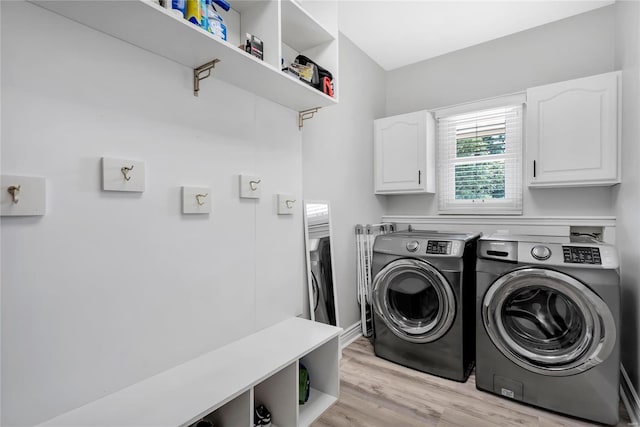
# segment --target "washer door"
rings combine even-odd
[[[436,340],[446,333],[454,321],[456,307],[454,294],[450,284],[438,270],[426,262],[412,259],[400,259],[390,263],[381,270],[375,277],[373,284],[373,303],[374,309],[393,333],[404,340],[417,343],[426,343]]]
[[[482,317],[485,328],[494,345],[507,357],[516,364],[530,371],[546,375],[565,376],[585,371],[602,362],[611,354],[616,340],[616,328],[612,314],[603,300],[584,284],[572,277],[556,271],[538,268],[522,268],[499,277],[491,286],[483,298]]]

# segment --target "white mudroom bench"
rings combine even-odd
[[[85,405],[46,421],[42,426],[74,427],[161,426],[171,427],[188,426],[204,417],[217,427],[230,426],[253,426],[254,407],[263,404],[272,415],[272,426],[308,426],[339,398],[339,339],[341,328],[294,317],[260,331]],[[311,387],[308,401],[300,406],[298,402],[298,383],[300,362],[307,368]]]

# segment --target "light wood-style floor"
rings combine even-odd
[[[375,356],[372,346],[367,338],[360,338],[346,348],[341,361],[341,387],[339,401],[314,423],[312,427],[351,427],[356,426],[377,427],[424,426],[453,427],[536,426],[542,427],[563,426],[594,426],[594,424],[545,411],[477,390],[473,374],[466,383],[450,381],[401,366]],[[630,423],[623,405],[621,404],[621,420],[618,426],[626,426]]]

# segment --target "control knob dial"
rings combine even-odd
[[[531,253],[531,254],[535,259],[540,260],[545,260],[549,259],[551,255],[551,251],[548,247],[541,245],[537,245],[532,248]]]
[[[406,244],[406,249],[410,252],[414,252],[418,249],[419,245],[419,242],[414,240],[415,241],[411,241]]]

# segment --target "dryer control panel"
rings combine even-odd
[[[376,253],[382,253],[401,256],[407,256],[413,258],[462,258],[467,250],[467,242],[480,236],[473,234],[458,234],[415,231],[417,232],[395,233],[391,233],[384,235],[380,235],[376,237],[373,250]]]
[[[451,249],[452,243],[451,241],[447,241],[429,240],[427,244],[426,254],[447,255],[451,253]]]
[[[590,264],[602,264],[600,252],[599,248],[595,247],[583,247],[567,246],[563,246],[564,263]]]

